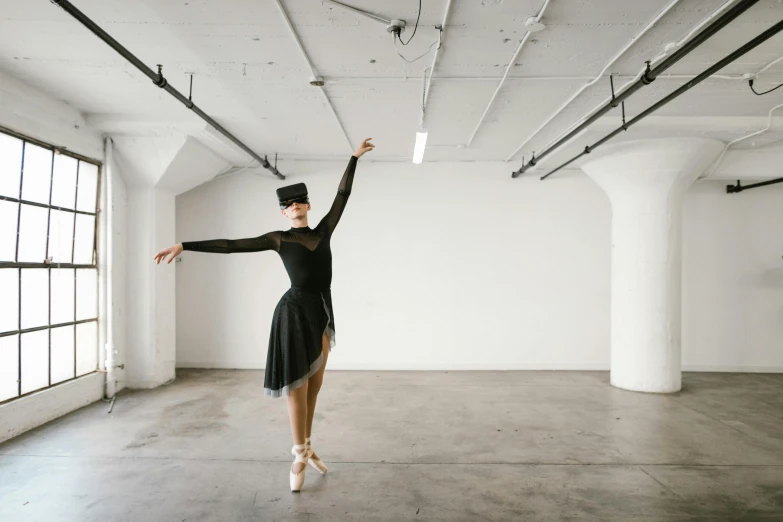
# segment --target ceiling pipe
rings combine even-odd
[[[666,56],[660,63],[652,67],[652,62],[648,62],[647,67],[644,72],[638,75],[638,79],[625,85],[616,96],[612,96],[607,102],[591,115],[554,143],[549,145],[536,157],[532,158],[517,171],[513,172],[512,177],[517,177],[548,155],[565,144],[609,111],[618,106],[626,99],[645,86],[653,82],[656,78],[690,53],[708,39],[759,1],[757,0],[741,0],[691,39]]]
[[[369,82],[379,83],[377,82],[404,82],[411,81],[413,78],[405,77],[372,77],[347,76],[343,77],[324,77],[323,82],[328,83]],[[509,76],[506,81],[569,81],[592,80],[593,76]],[[433,76],[433,80],[439,81],[472,82],[493,82],[498,81],[502,77],[470,76],[472,77],[454,76]],[[692,78],[695,74],[670,74],[665,75],[660,75],[656,80],[679,80]],[[737,81],[747,81],[748,77],[744,75],[715,75],[710,78],[715,79]],[[632,75],[612,74],[613,78],[617,79],[630,78],[634,80],[638,78],[638,75]],[[761,73],[755,73],[756,76]]]
[[[384,18],[383,17],[351,6],[335,0],[323,0],[326,2],[331,4],[336,5],[344,9],[366,17],[379,22],[383,23],[388,26],[392,25],[392,20]]]
[[[574,157],[553,170],[541,178],[543,180],[585,155],[590,153],[598,147],[632,126],[697,85],[731,63],[777,34],[783,31],[783,20],[776,24],[755,38],[710,67],[694,78],[629,121],[613,131],[592,145],[585,147],[584,151]]]
[[[552,121],[588,88],[595,84],[602,79],[607,70],[623,55],[664,16],[681,0],[672,0],[664,9],[635,36],[608,62],[605,65],[598,75],[594,77],[591,81],[585,84],[579,89],[565,102],[554,112],[550,115],[548,119],[539,126],[532,134],[528,136],[510,156],[505,161],[509,161],[521,150]],[[728,5],[729,3],[723,5]]]
[[[115,347],[114,306],[114,281],[113,270],[115,265],[114,260],[114,229],[113,225],[115,213],[114,208],[114,171],[113,140],[107,137],[104,141],[105,153],[105,161],[103,174],[101,212],[106,216],[102,228],[103,274],[100,275],[103,286],[103,311],[105,319],[104,326],[105,330],[104,339],[104,359],[103,363],[106,376],[104,391],[104,398],[113,399],[116,393],[117,369],[120,368],[124,369],[124,365],[117,365],[117,357],[118,353]]]
[[[733,4],[736,0],[728,0],[708,17],[703,20],[677,42],[672,42],[666,45],[664,52],[649,61],[651,65],[655,65],[676,50],[686,42],[705,26]],[[746,80],[745,75],[735,76],[717,74],[712,76],[712,79],[725,80]],[[665,78],[670,79],[690,79],[695,75],[691,74],[686,75],[680,74],[668,74],[655,79]],[[645,72],[645,67],[619,89],[621,91],[639,79]],[[581,123],[584,119],[575,122],[565,130],[556,138],[547,143],[545,148],[550,146],[561,136]],[[593,112],[598,110],[603,104],[609,102],[612,97],[608,97],[584,117],[589,117]]]
[[[353,148],[352,143],[343,124],[336,111],[331,101],[323,88],[324,84],[324,79],[318,76],[310,58],[305,49],[289,17],[287,12],[282,4],[281,0],[276,0],[279,10],[303,57],[311,73],[311,85],[318,87],[328,108],[329,108],[346,140],[349,148],[352,152]]]
[[[505,69],[504,75],[494,92],[478,122],[466,144],[467,147],[470,147],[493,104],[504,84],[506,80],[525,44],[532,33],[529,29],[520,42],[514,54]],[[534,23],[539,23],[543,15],[551,0],[546,0],[538,14],[534,19]],[[673,0],[674,4],[680,0]]]
[[[783,56],[782,56],[777,59],[771,62],[759,71],[753,75],[754,78],[765,72],[780,62],[783,61]],[[746,79],[743,75],[742,79]]]
[[[430,71],[430,76],[425,80],[424,97],[422,106],[421,127],[424,127],[426,115],[426,108],[430,93],[430,89],[434,73],[435,73],[437,62],[439,58],[442,46],[440,42],[435,51],[432,62],[429,67]],[[448,0],[440,30],[445,33],[445,31],[449,18],[453,0]]]
[[[417,130],[412,158],[413,164],[420,164],[423,160],[424,154],[426,150],[426,145],[428,134],[425,125],[426,125],[427,105],[430,93],[430,87],[442,46],[443,36],[448,20],[453,0],[448,0],[444,14],[442,25],[435,27],[440,31],[438,43],[433,56],[432,63],[424,69],[423,82],[423,93],[421,103],[421,112],[419,126]],[[429,76],[427,74],[427,69],[431,70]]]
[[[738,179],[736,185],[727,185],[726,191],[730,194],[742,192],[742,191],[771,185],[776,184],[783,183],[783,178],[779,178],[770,180],[753,184],[743,186]]]
[[[650,61],[650,65],[654,65],[664,59],[690,39],[705,26],[731,6],[736,0],[729,0],[706,18],[699,23],[680,40],[666,45],[665,51]],[[643,68],[628,82],[619,88],[620,91],[626,88],[641,77],[645,72],[647,68]],[[744,76],[714,75],[712,79],[739,80],[744,80]],[[568,132],[581,123],[582,120],[576,122],[570,126],[557,137],[549,142],[545,147],[546,148],[556,141],[559,137]],[[688,79],[692,78],[694,74],[688,75],[671,75],[659,76],[655,79],[665,78],[670,79],[681,78]],[[607,97],[601,104],[588,113],[587,117],[597,110],[604,104],[610,101],[612,97]]]
[[[226,137],[232,142],[280,179],[286,179],[281,173],[264,158],[257,154],[202,110],[188,98],[172,87],[162,73],[160,65],[157,74],[152,70],[93,21],[67,0],[49,0],[54,4],[60,7],[102,40],[148,77],[157,86],[163,89]]]
[[[771,108],[768,114],[768,121],[766,127],[731,141],[727,143],[719,156],[714,163],[714,167],[710,170],[708,175],[698,179],[697,181],[708,181],[714,173],[715,174],[720,166],[725,155],[731,146],[755,136],[765,133],[771,128],[773,121],[773,113],[778,109],[783,108],[783,102]]]

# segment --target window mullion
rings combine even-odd
[[[18,395],[21,396],[22,392],[22,336],[20,332],[18,336],[18,377],[17,381],[18,389]],[[21,332],[22,318],[22,278],[21,267],[18,270],[18,328]],[[22,143],[22,156],[20,168],[20,176],[19,199],[22,200],[22,191],[24,179],[24,166],[26,143],[24,140]],[[21,217],[21,203],[19,203],[18,208],[16,249],[14,261],[18,262],[19,247],[20,239]]]
[[[0,201],[7,201],[17,203],[22,203],[31,206],[39,207],[40,208],[44,208],[77,214],[92,216],[97,217],[97,212],[91,212],[72,209],[49,205],[32,201],[14,198],[0,195]]]
[[[48,327],[48,386],[52,386],[52,353],[51,324],[52,302],[52,289],[51,278],[52,276],[51,267],[47,268],[48,278],[48,316],[47,321]],[[54,183],[54,174],[55,154],[52,154],[52,163],[50,175],[50,192],[48,213],[46,243],[46,251],[44,263],[49,264],[50,254],[50,244],[51,224],[52,208],[51,208]]]
[[[74,325],[73,332],[74,339],[73,348],[74,352],[73,361],[73,373],[75,379],[77,375],[77,356],[78,352],[77,345],[77,327]],[[74,283],[73,281],[74,293],[73,320],[76,321],[77,315],[77,294],[78,290],[77,285],[77,271],[75,268],[73,271]],[[76,187],[74,198],[74,209],[77,210],[79,189],[79,174],[81,167],[81,160],[77,164]],[[75,264],[75,246],[76,224],[77,220],[75,215],[74,217],[74,224],[72,238],[73,243],[71,263]]]

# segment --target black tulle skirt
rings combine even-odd
[[[264,383],[264,395],[274,397],[280,397],[301,386],[320,369],[324,362],[322,340],[324,333],[329,337],[330,349],[335,345],[335,328],[330,291],[315,292],[291,288],[280,300],[274,312],[270,335]]]

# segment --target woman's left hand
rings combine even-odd
[[[365,153],[374,149],[375,145],[371,143],[372,138],[368,138],[363,141],[357,148],[354,154],[355,157],[359,158]]]

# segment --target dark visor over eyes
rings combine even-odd
[[[294,203],[305,204],[309,204],[309,199],[306,195],[302,197],[296,198],[283,201],[280,202],[280,208],[284,210],[289,207]]]

